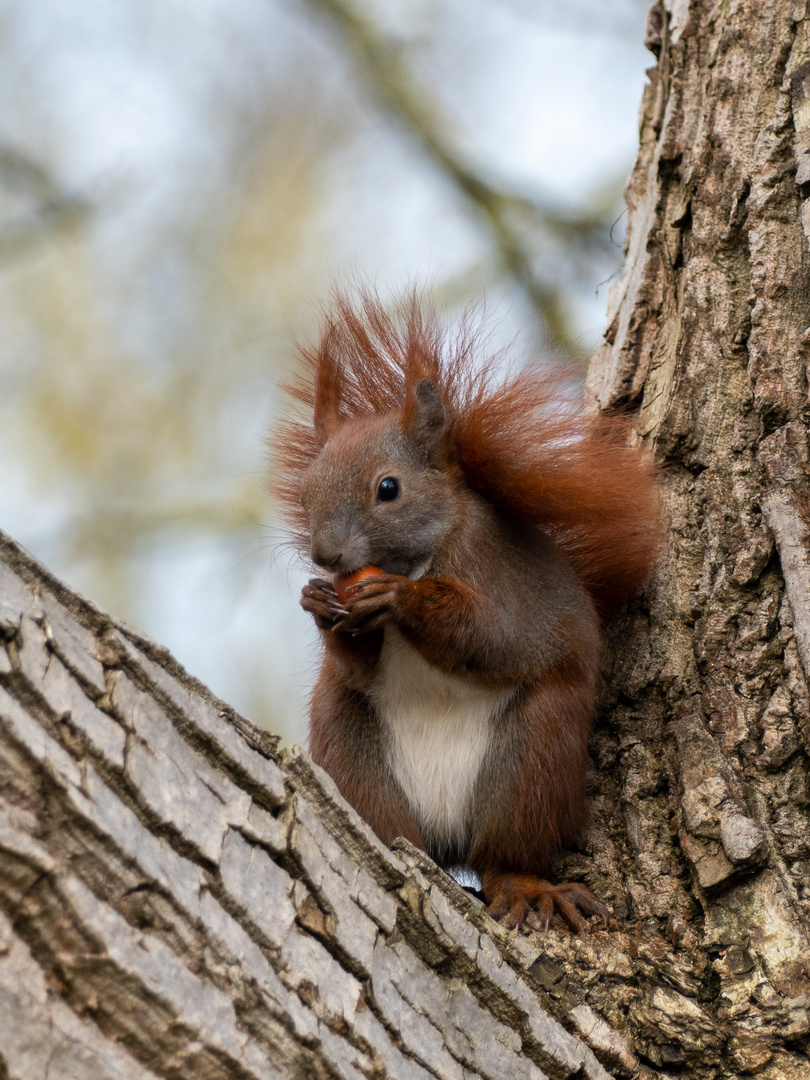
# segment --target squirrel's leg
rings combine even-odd
[[[331,776],[343,796],[387,845],[401,835],[424,851],[425,843],[411,814],[405,797],[386,760],[379,719],[365,694],[349,686],[336,676],[336,660],[328,654],[323,671],[313,693],[310,715],[309,748],[313,760]]]
[[[512,925],[519,926],[532,908],[538,910],[546,927],[557,912],[575,932],[587,926],[584,917],[596,914],[606,919],[609,912],[589,890],[578,882],[554,885],[544,879],[556,855],[576,839],[587,819],[585,780],[588,759],[587,748],[594,698],[593,682],[585,668],[572,663],[547,674],[543,681],[516,694],[497,721],[483,780],[476,794],[478,825],[468,864],[479,874],[491,916],[498,918],[508,914]]]
[[[537,909],[546,930],[556,912],[574,932],[580,932],[587,928],[587,922],[582,916],[599,915],[606,923],[610,912],[588,888],[579,883],[552,884],[533,875],[487,872],[482,875],[482,889],[488,904],[488,913],[496,920],[508,914],[510,925],[516,928],[522,924],[531,909]]]

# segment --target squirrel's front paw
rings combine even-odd
[[[335,590],[331,582],[323,579],[311,579],[302,589],[300,604],[307,611],[312,614],[319,629],[324,630],[334,629],[337,622],[345,616],[346,612],[338,600]]]
[[[394,614],[400,589],[406,584],[410,584],[409,579],[399,575],[380,574],[356,584],[354,593],[345,603],[343,617],[334,625],[333,629],[343,631],[355,636],[368,633],[382,628],[391,621]]]

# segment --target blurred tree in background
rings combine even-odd
[[[298,740],[313,642],[296,606],[302,569],[290,555],[265,494],[264,432],[283,404],[274,386],[292,364],[292,340],[311,337],[331,283],[361,276],[389,295],[416,279],[452,314],[483,295],[503,341],[517,336],[525,353],[544,341],[583,357],[599,343],[608,280],[621,263],[621,190],[636,151],[635,104],[640,98],[645,7],[639,0],[488,0],[88,0],[77,6],[58,0],[0,0],[0,525],[90,597],[171,647],[193,672],[253,720]]]

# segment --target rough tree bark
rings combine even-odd
[[[480,904],[407,843],[395,855],[381,844],[339,795],[331,781],[296,747],[278,755],[275,739],[254,728],[185,674],[168,654],[68,590],[0,532],[0,1079],[5,1080],[326,1080],[401,1080],[569,1077],[610,1080],[591,1048],[559,1023],[556,1002],[544,1001],[532,970],[540,955],[536,947],[491,923]],[[624,1041],[585,1006],[564,1017],[567,1028],[587,1030],[589,1043],[607,1063],[632,1055]]]
[[[642,105],[640,154],[627,191],[630,211],[627,268],[611,299],[607,342],[591,363],[589,386],[603,407],[621,403],[638,409],[638,428],[664,462],[671,529],[666,561],[647,597],[614,630],[609,692],[595,744],[592,884],[633,927],[593,952],[596,969],[629,960],[625,974],[587,995],[592,1007],[632,1036],[634,1048],[657,1065],[683,1065],[690,1076],[810,1077],[810,875],[808,818],[810,729],[810,488],[808,484],[808,361],[810,338],[810,20],[806,3],[793,0],[668,0],[652,8],[647,44],[659,57]]]
[[[808,855],[810,716],[810,495],[807,436],[810,323],[810,15],[796,0],[665,0],[650,13],[648,43],[659,58],[642,106],[641,153],[629,185],[628,267],[612,295],[607,341],[590,366],[589,388],[600,405],[635,409],[638,431],[664,461],[671,540],[658,578],[611,630],[604,705],[593,742],[592,825],[580,852],[567,856],[560,872],[586,880],[613,908],[612,926],[577,938],[561,930],[515,936],[489,921],[478,904],[413,849],[384,850],[299,750],[283,753],[184,674],[166,654],[69,592],[6,540],[0,570],[0,1077],[479,1077],[685,1075],[703,1080],[753,1074],[768,1080],[805,1080],[810,1074],[810,862]]]

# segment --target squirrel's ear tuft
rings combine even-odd
[[[406,433],[422,454],[427,465],[438,469],[443,463],[443,449],[444,437],[449,425],[449,416],[441,393],[436,383],[429,379],[423,378],[417,382],[406,404],[404,416],[404,427]]]
[[[335,433],[340,425],[340,408],[342,396],[342,372],[333,355],[335,328],[329,328],[322,341],[316,359],[314,395],[314,409],[313,424],[317,442],[321,447]]]

